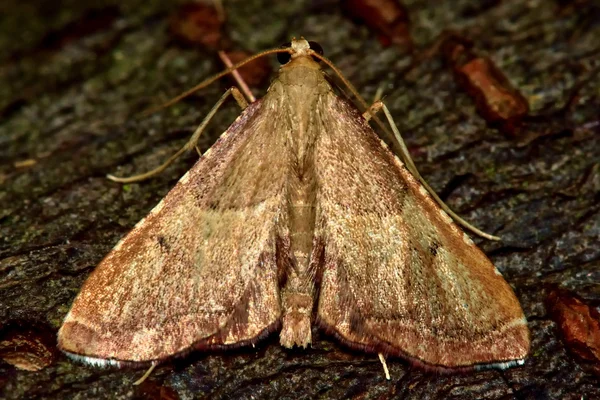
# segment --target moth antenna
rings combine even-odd
[[[292,53],[291,48],[276,48],[263,51],[256,54],[239,62],[217,74],[216,74],[197,85],[191,88],[179,95],[158,106],[150,108],[138,114],[141,116],[146,116],[168,107],[183,99],[184,98],[209,85],[215,81],[231,73],[242,66],[256,59],[270,54],[287,52],[288,53]]]

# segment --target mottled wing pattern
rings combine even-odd
[[[86,282],[74,303],[59,333],[59,345],[62,350],[101,363],[139,362],[160,360],[194,347],[203,348],[256,342],[259,336],[277,328],[281,314],[279,297],[276,249],[278,238],[288,236],[284,189],[287,171],[285,138],[273,126],[280,119],[258,118],[267,106],[259,101],[250,105],[219,140],[189,171],[150,214],[129,233],[98,266]]]
[[[487,258],[438,206],[401,163],[381,142],[357,111],[344,101],[332,95],[319,108],[320,116],[331,129],[323,132],[315,147],[315,166],[318,185],[315,240],[325,244],[317,314],[320,324],[350,346],[406,357],[415,363],[436,368],[459,368],[477,364],[503,364],[526,357],[529,345],[529,334],[521,308],[512,290]]]

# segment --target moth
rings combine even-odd
[[[354,105],[334,92],[318,61],[326,59],[303,38],[276,52],[283,64],[264,97],[246,106],[242,113],[153,210],[122,239],[89,276],[58,332],[59,349],[76,359],[100,365],[154,364],[191,351],[252,345],[278,330],[281,345],[287,348],[311,345],[311,328],[315,325],[353,349],[401,357],[419,366],[442,371],[508,367],[523,363],[529,349],[529,332],[521,307],[511,288],[490,261],[441,208],[403,162],[389,150]]]

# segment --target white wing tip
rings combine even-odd
[[[525,361],[525,359],[516,359],[518,360],[513,360],[505,362],[487,364],[479,365],[475,366],[475,370],[478,371],[486,370],[491,369],[498,369],[503,370],[516,366],[520,366],[524,365]]]
[[[64,352],[68,357],[76,361],[80,362],[97,367],[109,367],[113,366],[120,367],[122,366],[122,362],[117,360],[106,359],[84,356],[67,352]]]

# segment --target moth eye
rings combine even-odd
[[[286,64],[290,61],[291,57],[291,54],[286,52],[284,53],[277,53],[277,58],[278,62],[282,65]],[[281,48],[289,48],[291,45],[291,43],[289,42],[282,44]]]
[[[309,43],[310,49],[314,51],[320,55],[323,55],[324,53],[322,46],[319,43],[312,41],[307,42]]]

